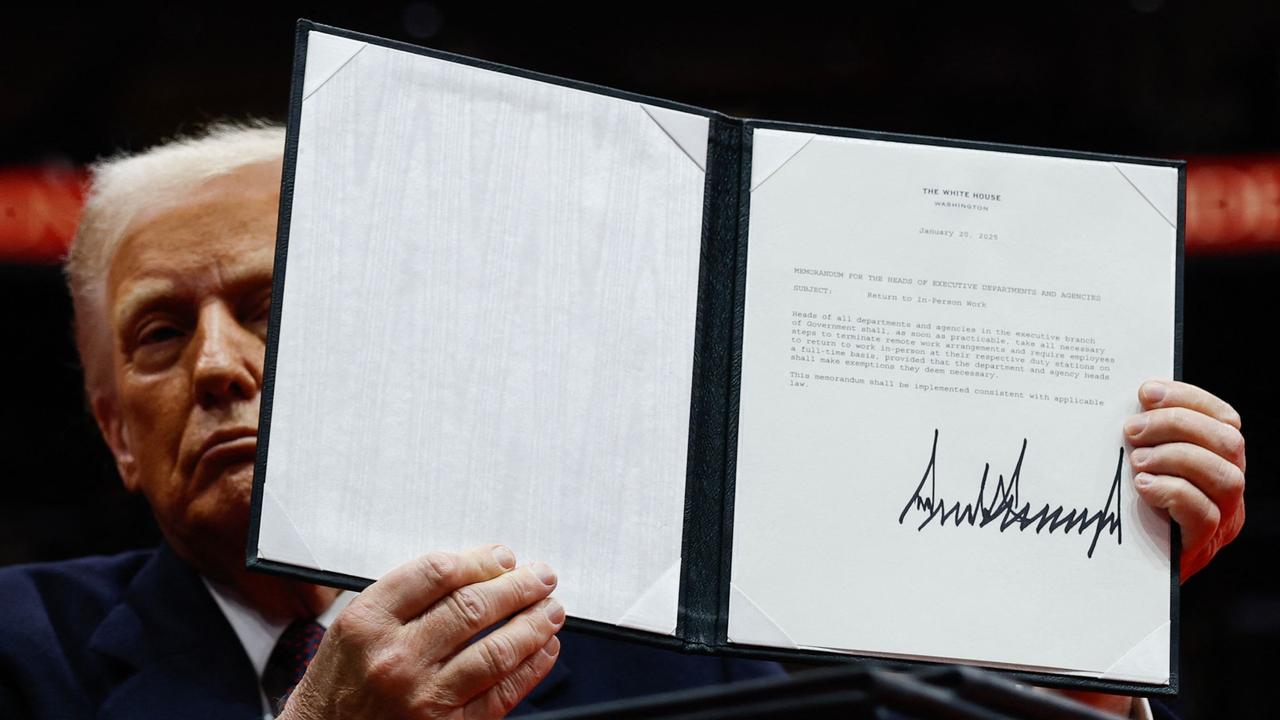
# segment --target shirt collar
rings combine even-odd
[[[278,640],[290,622],[269,618],[244,602],[243,598],[233,588],[202,577],[203,582],[234,631],[251,663],[259,679]],[[326,629],[358,593],[351,591],[344,591],[334,601],[315,621]]]

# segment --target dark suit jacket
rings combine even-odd
[[[257,679],[241,644],[196,573],[164,545],[158,549],[56,563],[17,566],[0,570],[0,718],[235,718],[262,718]],[[517,714],[780,673],[777,664],[692,656],[562,630],[562,653],[551,674],[517,707]]]

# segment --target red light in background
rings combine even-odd
[[[1188,161],[1186,249],[1189,255],[1250,251],[1280,252],[1280,155],[1201,158]],[[58,263],[63,259],[78,222],[87,174],[83,169],[58,167],[0,169],[0,263]]]
[[[61,261],[74,233],[83,201],[86,172],[78,168],[41,167],[5,169],[0,170],[0,262],[15,263],[56,263]]]
[[[1186,246],[1189,253],[1210,253],[1218,251],[1280,250],[1280,156],[1204,158],[1188,161]]]

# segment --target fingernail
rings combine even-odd
[[[1164,399],[1166,392],[1165,384],[1153,381],[1145,383],[1142,387],[1143,398],[1152,403],[1157,403]]]
[[[557,637],[553,635],[543,647],[543,651],[550,657],[555,657],[558,653],[560,649],[560,642]]]
[[[546,602],[544,609],[547,619],[554,624],[558,625],[564,621],[565,617],[565,611],[562,605],[554,598],[550,598]]]
[[[1151,451],[1146,448],[1139,448],[1132,451],[1131,458],[1133,463],[1138,465],[1145,464],[1150,459]]]
[[[503,569],[508,570],[512,569],[516,565],[516,560],[512,551],[505,546],[499,545],[493,549],[492,553],[495,560]]]
[[[1144,414],[1133,416],[1127,420],[1124,426],[1124,430],[1127,435],[1135,436],[1141,433],[1148,425],[1148,417]]]
[[[554,572],[549,566],[544,563],[539,562],[532,565],[531,569],[538,578],[546,585],[551,586],[556,584],[556,576]]]
[[[1154,479],[1153,476],[1146,473],[1139,473],[1134,476],[1134,482],[1136,486],[1144,488],[1150,486]]]

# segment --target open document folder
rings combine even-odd
[[[1153,694],[1176,689],[1177,554],[1169,520],[1136,499],[1121,428],[1143,379],[1179,375],[1183,164],[748,120],[301,22],[299,26],[249,551],[250,566],[356,588],[418,554],[499,541],[558,570],[560,596],[577,626],[694,651],[782,658],[882,657],[976,663],[1047,683]]]

